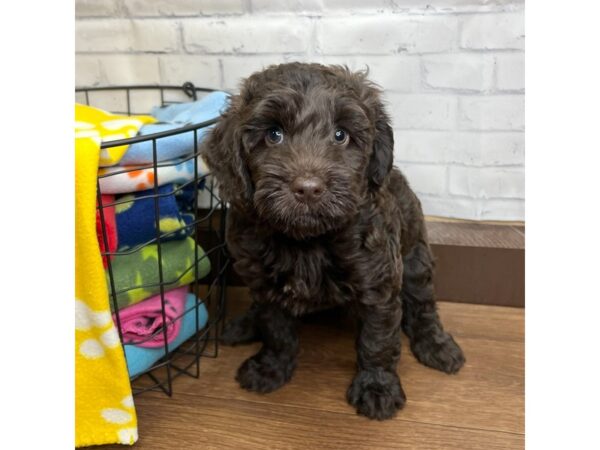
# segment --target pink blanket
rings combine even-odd
[[[154,348],[164,346],[163,321],[160,294],[119,310],[119,316],[124,344],[134,344],[139,347]],[[188,289],[187,285],[164,293],[165,301],[165,315],[167,322],[167,343],[171,343],[178,336],[181,326],[181,317],[184,313],[186,297]],[[116,314],[112,315],[116,324]]]

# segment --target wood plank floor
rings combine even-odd
[[[360,416],[345,402],[345,391],[355,371],[354,336],[347,324],[306,323],[301,326],[301,351],[297,370],[291,382],[278,391],[267,395],[249,393],[239,388],[234,380],[235,372],[241,362],[258,350],[259,344],[237,347],[221,347],[218,359],[202,359],[200,378],[178,377],[174,383],[173,398],[151,391],[135,397],[138,415],[140,438],[134,449],[335,449],[515,449],[524,447],[524,309],[440,302],[440,313],[445,325],[465,351],[467,363],[459,374],[450,376],[425,367],[416,362],[404,340],[399,372],[408,401],[405,407],[394,419],[383,422],[372,421]],[[117,450],[122,446],[106,446]]]

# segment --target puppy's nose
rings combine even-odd
[[[319,177],[298,177],[291,183],[291,189],[297,199],[304,202],[313,202],[319,199],[325,190],[325,184]]]

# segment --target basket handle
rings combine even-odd
[[[182,85],[182,89],[184,93],[195,101],[197,100],[197,93],[196,88],[192,82],[187,81]]]

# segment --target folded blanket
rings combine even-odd
[[[116,254],[112,263],[113,279],[116,291],[127,290],[117,295],[117,304],[119,310],[160,292],[159,281],[158,250],[156,243],[142,248],[130,254]],[[196,246],[194,239],[190,237],[183,240],[166,242],[161,244],[161,255],[163,274],[163,283],[166,290],[173,289],[193,282],[195,273],[194,262],[194,250]],[[207,275],[211,269],[210,261],[200,246],[198,246],[198,277],[201,278]],[[111,300],[111,309],[114,306]],[[106,277],[108,281],[108,273]]]
[[[76,138],[75,151],[75,349],[75,443],[76,447],[116,443],[133,444],[137,439],[137,422],[123,349],[116,329],[111,319],[107,289],[97,237],[96,222],[96,179],[100,148],[99,138]]]
[[[101,253],[109,252],[111,253],[116,251],[118,247],[118,237],[115,218],[115,206],[104,207],[115,202],[115,197],[111,195],[101,195],[102,200],[104,223],[106,232],[106,236],[108,243],[108,250],[105,249],[102,224],[99,210],[96,211],[96,225],[97,237]],[[107,258],[105,254],[102,257],[104,268],[107,268]],[[112,261],[112,256],[110,258]]]
[[[134,137],[137,135],[142,125],[156,122],[156,119],[150,116],[139,115],[135,116],[114,115],[100,109],[80,104],[75,104],[75,134],[76,138],[85,137],[99,138],[101,142],[107,142]],[[100,150],[99,165],[101,167],[112,166],[118,163],[129,147],[125,145]]]
[[[154,168],[146,166],[124,166],[122,167],[113,167],[100,169],[98,174],[103,177],[99,179],[100,189],[103,194],[118,194],[136,192],[154,188]],[[171,183],[184,184],[194,179],[194,158],[187,159],[182,159],[159,163],[157,170],[158,185],[160,186]],[[201,157],[197,157],[198,165],[197,167],[198,177],[208,174],[208,169]],[[122,172],[125,170],[132,170],[128,172]]]
[[[116,205],[116,224],[120,249],[132,248],[156,238],[155,201],[153,189],[119,197],[117,201],[130,200],[126,203]],[[178,185],[168,184],[158,188],[158,196],[159,223],[162,241],[182,239],[191,234],[193,227],[183,228],[194,221],[193,206],[194,188],[192,184],[178,190]]]
[[[194,294],[188,293],[186,298],[185,307],[186,314],[180,319],[181,325],[179,333],[169,345],[169,352],[175,349],[191,337],[199,330],[205,327],[208,319],[208,313],[204,303],[199,303],[197,309],[195,306],[197,302],[197,298]],[[145,348],[133,345],[124,345],[129,375],[132,379],[150,368],[155,362],[165,355],[164,348]],[[194,311],[197,311],[198,323],[198,330],[196,327],[196,320]]]
[[[228,105],[229,94],[222,92],[214,92],[197,101],[170,105],[154,109],[153,113],[162,123],[144,125],[138,134],[142,136],[160,132],[174,130],[188,125],[197,124],[217,118]],[[194,132],[191,131],[156,139],[157,162],[171,160],[194,153]],[[130,145],[126,153],[119,162],[121,166],[130,165],[149,164],[153,163],[153,146],[152,141],[144,141]],[[210,126],[196,130],[198,145],[207,133]]]
[[[161,122],[172,122],[184,124],[198,123],[198,117],[209,119],[217,116],[221,114],[227,109],[229,102],[230,94],[220,91],[216,91],[207,95],[198,101],[172,104],[153,108],[150,114]]]
[[[124,308],[118,312],[123,340],[124,344],[132,344],[146,348],[155,348],[164,346],[163,318],[161,297],[160,294],[144,300],[134,305]],[[171,344],[178,335],[181,327],[182,320],[178,320],[184,313],[186,298],[188,291],[188,287],[184,286],[179,288],[165,292],[164,295],[167,343]],[[116,313],[112,316],[117,324]]]

